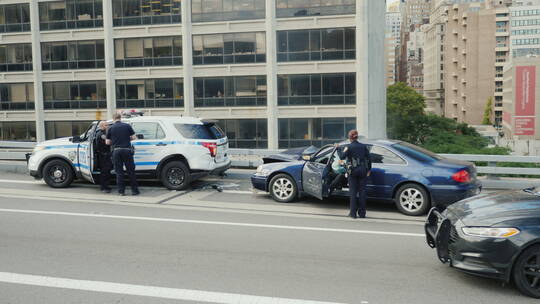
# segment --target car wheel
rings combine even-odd
[[[514,282],[516,286],[523,294],[536,298],[540,298],[540,245],[534,245],[523,252],[514,265],[513,272]]]
[[[73,182],[74,178],[74,174],[71,166],[67,163],[65,161],[56,159],[50,161],[45,164],[42,170],[42,175],[44,180],[50,187],[57,188],[64,188],[69,186]]]
[[[278,174],[272,178],[269,184],[269,191],[271,195],[274,200],[282,203],[286,203],[291,202],[296,199],[298,191],[296,184],[292,177],[288,175],[284,174]]]
[[[190,173],[187,167],[184,162],[180,161],[172,161],[163,166],[161,173],[161,181],[164,186],[170,190],[184,190],[189,187],[190,183]]]
[[[397,208],[402,214],[413,216],[417,216],[425,214],[429,209],[431,204],[430,202],[430,198],[426,190],[422,187],[416,184],[409,183],[404,185],[400,187],[396,193],[394,200]]]

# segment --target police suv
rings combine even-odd
[[[190,117],[156,116],[142,117],[144,116],[125,118],[123,122],[130,124],[136,133],[137,139],[131,142],[135,150],[134,158],[137,176],[141,178],[159,179],[166,188],[173,190],[182,190],[187,188],[193,180],[211,174],[222,175],[230,166],[231,162],[228,157],[228,140],[223,131],[213,122]],[[94,135],[98,127],[99,121],[94,121],[82,135],[45,141],[37,145],[31,154],[27,154],[28,168],[31,175],[37,179],[43,178],[48,185],[55,188],[68,187],[75,178],[80,178],[94,183],[96,177],[100,174],[94,147],[96,141]]]

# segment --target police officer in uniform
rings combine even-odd
[[[371,173],[371,162],[369,150],[366,145],[358,141],[358,131],[352,129],[347,136],[350,142],[344,149],[342,153],[342,159],[346,159],[348,171],[347,169],[349,187],[350,201],[350,211],[349,216],[353,218],[366,218],[366,195],[365,190],[367,179]]]
[[[128,124],[121,122],[121,115],[117,113],[113,117],[114,122],[107,132],[107,144],[112,145],[114,167],[116,172],[116,176],[119,195],[125,196],[124,169],[124,165],[129,178],[132,191],[132,195],[139,195],[138,185],[136,180],[135,171],[135,165],[133,156],[134,152],[130,141],[136,139],[135,133],[131,126]]]
[[[109,186],[111,178],[112,161],[111,146],[106,144],[107,124],[106,120],[99,123],[99,127],[96,133],[95,140],[96,140],[95,144],[98,160],[98,164],[100,171],[100,187],[102,192],[106,193],[110,193],[111,189]]]

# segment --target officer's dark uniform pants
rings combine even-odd
[[[111,153],[99,153],[98,158],[99,165],[100,171],[100,176],[99,178],[100,182],[101,190],[108,189],[109,187],[110,182],[111,178],[111,170],[113,165],[112,162],[111,157]]]
[[[138,192],[138,187],[135,174],[135,166],[133,156],[131,149],[127,148],[116,148],[113,152],[113,159],[119,193],[124,193],[125,189],[124,176],[126,170],[130,181],[132,192]],[[124,164],[126,169],[124,172]]]
[[[357,176],[351,175],[349,178],[349,183],[350,205],[350,216],[358,216],[362,217],[366,215],[366,191],[367,177],[364,175]]]

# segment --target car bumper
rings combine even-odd
[[[519,247],[515,246],[510,239],[499,239],[467,236],[462,231],[463,223],[457,219],[453,219],[444,212],[442,213],[432,207],[425,224],[426,242],[431,248],[435,248],[439,259],[443,263],[447,263],[452,267],[464,272],[479,276],[487,277],[501,280],[508,281],[513,259],[518,253]]]
[[[431,193],[433,205],[441,209],[445,209],[449,205],[461,200],[480,194],[482,189],[482,184],[478,181],[472,183],[460,185],[431,186]]]
[[[258,190],[267,192],[266,186],[267,184],[267,177],[265,176],[254,175],[251,177],[251,181],[253,188]]]
[[[215,168],[208,173],[211,175],[221,175],[227,170],[231,167],[231,160],[227,160],[227,161],[220,164]]]

